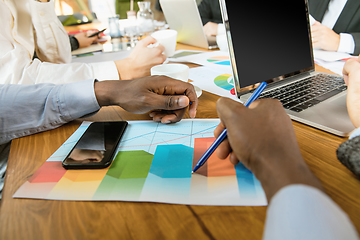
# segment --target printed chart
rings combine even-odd
[[[64,200],[95,201],[131,201],[172,203],[176,204],[258,206],[267,204],[265,195],[259,181],[241,164],[234,166],[227,160],[219,160],[214,153],[204,166],[195,174],[190,173],[200,157],[214,140],[213,131],[220,121],[217,119],[184,120],[178,123],[167,125],[157,123],[150,121],[140,121],[130,122],[121,142],[118,148],[118,152],[111,166],[107,169],[93,170],[65,170],[61,165],[64,158],[88,126],[90,122],[84,122],[74,134],[35,172],[29,180],[20,187],[13,197],[18,198],[30,198]]]
[[[226,90],[229,91],[234,87],[234,83],[232,75],[228,74],[222,74],[216,77],[215,77],[214,81],[215,85],[216,85],[221,88]]]
[[[214,56],[216,57],[211,57],[207,59],[207,61],[214,64],[221,65],[230,66],[230,63],[229,56]]]
[[[193,82],[194,85],[204,90],[217,95],[230,98],[237,101],[240,101],[236,96],[231,94],[230,91],[234,86],[234,82],[231,71],[221,71],[208,67],[203,66],[201,67],[197,67],[189,69],[189,77]]]

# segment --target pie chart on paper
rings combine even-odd
[[[217,76],[214,80],[215,85],[221,88],[229,91],[234,87],[234,83],[232,75],[228,74],[224,74]]]
[[[209,58],[206,60],[211,63],[218,64],[216,65],[221,65],[230,66],[230,61],[228,56],[217,56]]]

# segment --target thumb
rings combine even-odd
[[[188,97],[183,95],[160,95],[156,94],[153,99],[153,104],[151,105],[155,108],[163,110],[176,110],[184,108],[188,106],[190,101]]]

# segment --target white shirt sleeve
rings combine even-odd
[[[45,3],[23,0],[16,0],[16,2],[8,1],[0,1],[0,22],[4,23],[0,31],[0,71],[1,73],[0,84],[28,84],[49,83],[60,84],[85,80],[89,79],[108,80],[119,80],[119,75],[115,63],[111,61],[107,62],[95,63],[88,64],[84,63],[70,63],[71,58],[70,45],[68,37],[62,26],[58,26],[58,21],[54,12],[53,1]],[[33,60],[34,44],[40,53],[40,59],[45,58],[49,61]],[[36,31],[34,37],[33,28],[38,28],[39,32]],[[58,32],[56,37],[52,32]],[[56,64],[60,62],[68,62],[61,64]],[[40,30],[44,27],[46,31]],[[18,17],[21,11],[22,16]],[[37,16],[34,12],[38,12]],[[35,43],[33,39],[37,39]]]
[[[285,187],[275,194],[270,203],[267,210],[267,214],[263,238],[265,240],[278,240],[287,239],[295,240],[299,239],[314,240],[324,239],[329,240],[338,240],[343,239],[352,240],[359,239],[355,228],[348,217],[339,206],[335,204],[331,198],[321,191],[312,187],[304,185],[290,185]]]
[[[352,35],[347,33],[340,33],[340,41],[339,46],[337,52],[342,52],[346,53],[353,54],[355,49],[355,43],[354,39]]]
[[[36,53],[40,60],[47,62],[56,63],[71,63],[71,50],[69,42],[69,37],[61,23],[57,17],[54,8],[55,8],[53,0],[47,3],[39,2],[33,0],[29,1],[32,24],[34,29],[34,35]]]
[[[226,29],[224,24],[219,23],[217,26],[217,35],[221,35],[226,33]]]

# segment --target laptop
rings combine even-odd
[[[235,90],[238,98],[242,101],[246,101],[253,91],[241,91],[246,87],[254,85],[263,81],[267,82],[268,86],[259,98],[275,98],[281,101],[288,115],[294,120],[339,136],[348,136],[354,127],[348,115],[346,104],[347,88],[341,76],[316,72],[313,55],[308,10],[306,0],[295,1],[283,0],[270,1],[266,0],[256,1],[230,1],[220,0],[220,4],[228,41],[231,63],[234,75]]]
[[[178,42],[202,48],[209,49],[213,49],[218,48],[216,41],[216,37],[207,37],[203,29],[203,25],[200,16],[197,5],[195,0],[160,0],[160,4],[166,20],[170,27],[178,32],[177,39]]]

